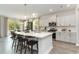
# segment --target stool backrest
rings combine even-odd
[[[23,41],[23,36],[18,34],[17,33],[17,37],[18,41]]]
[[[12,38],[15,38],[16,37],[16,33],[12,31],[11,32]]]

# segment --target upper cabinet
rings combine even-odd
[[[76,19],[75,15],[75,11],[65,11],[67,12],[62,12],[57,15],[57,25],[60,26],[69,26],[72,25],[70,26],[76,25],[76,20],[74,19]]]
[[[67,31],[71,30],[72,31],[76,31],[76,27],[75,29],[76,25],[76,18],[75,14],[76,16],[75,11],[66,11],[64,12],[58,13],[56,18],[57,20],[57,28],[60,32],[62,29],[66,29]]]
[[[52,22],[56,22],[56,15],[45,15],[47,16],[42,16],[40,19],[40,25],[45,26],[49,26],[49,23]]]
[[[57,16],[57,25],[60,26],[67,26],[72,25],[76,25],[76,23],[74,22],[76,22],[75,18],[75,14],[70,14],[68,15],[63,15]]]

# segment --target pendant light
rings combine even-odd
[[[24,4],[24,19],[25,21],[27,17],[26,14],[26,4]]]

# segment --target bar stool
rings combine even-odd
[[[26,40],[24,39],[22,35],[17,35],[17,40],[18,40],[16,52],[19,51],[18,49],[20,46],[20,54],[22,54],[22,51],[25,46],[25,44]]]
[[[14,47],[16,47],[16,42],[17,44],[16,40],[17,41],[16,37],[16,33],[13,31],[11,31],[11,37],[13,41],[12,45],[12,49]]]
[[[25,49],[25,54],[26,52],[27,47],[28,49],[30,49],[31,52],[29,53],[33,54],[34,50],[33,48],[35,44],[37,48],[36,52],[37,50],[37,55],[38,53],[38,41],[33,39],[35,39],[35,37],[29,36],[25,37],[29,40],[27,42],[27,46]],[[31,48],[29,48],[30,45]]]

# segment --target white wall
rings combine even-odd
[[[1,36],[1,18],[0,20],[0,38]]]
[[[7,35],[7,17],[1,16],[0,17],[0,37],[6,37]]]
[[[79,5],[77,5],[76,8],[75,13],[76,11],[76,30],[77,32],[76,33],[77,37],[76,46],[79,46]]]

